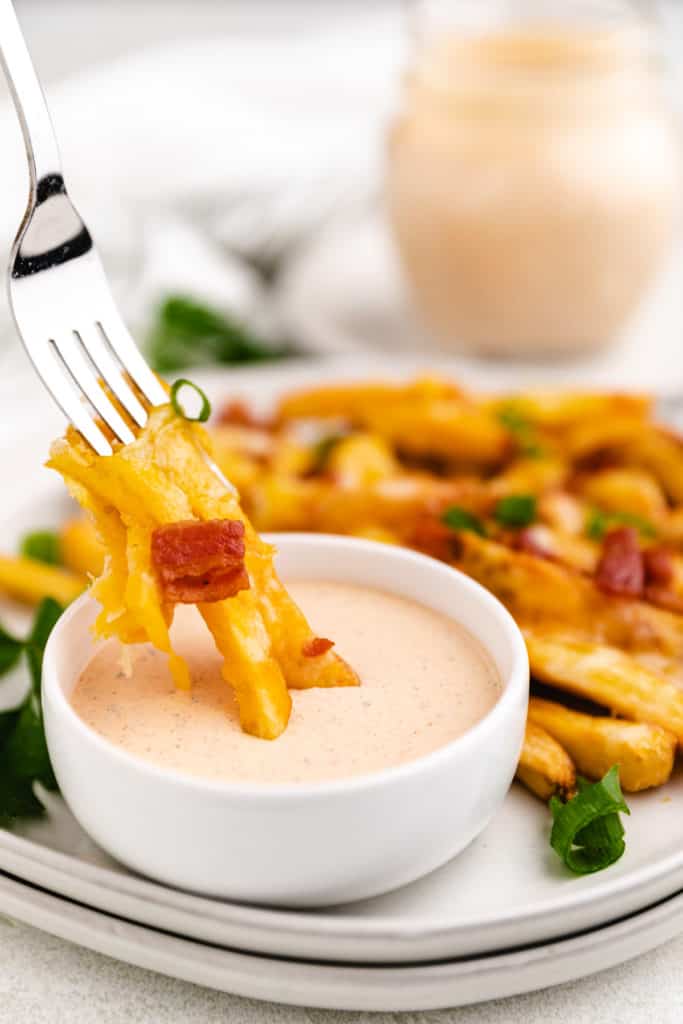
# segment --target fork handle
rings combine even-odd
[[[61,180],[61,164],[56,137],[44,95],[11,0],[0,0],[0,60],[8,82],[12,99],[20,121],[29,167],[31,199],[35,201],[40,196],[39,183],[57,177]]]

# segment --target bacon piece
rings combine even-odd
[[[271,429],[275,424],[273,417],[260,416],[254,413],[244,401],[239,399],[233,399],[223,405],[218,415],[218,424],[257,428],[265,430]]]
[[[665,587],[673,583],[674,573],[674,564],[671,551],[664,547],[653,547],[646,550],[643,554],[647,584],[661,585]]]
[[[426,515],[417,520],[408,542],[413,547],[426,554],[443,561],[449,561],[457,555],[458,545],[457,534],[449,527],[433,516]]]
[[[236,520],[212,520],[208,521],[187,521],[164,525],[154,529],[151,540],[151,557],[165,600],[174,603],[195,603],[220,601],[248,588],[250,583],[244,564],[245,548],[243,523]]]
[[[314,637],[306,642],[303,646],[302,651],[305,657],[317,657],[326,653],[334,646],[334,642],[328,639],[320,637]]]
[[[616,596],[638,597],[643,594],[645,582],[645,564],[639,541],[639,536],[636,528],[624,526],[609,531],[604,540],[602,554],[596,570],[595,581],[598,587],[605,592]]]

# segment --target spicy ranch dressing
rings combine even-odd
[[[410,600],[366,587],[333,582],[301,581],[287,584],[319,635],[335,639],[335,649],[357,670],[362,686],[292,691],[293,707],[288,729],[275,741],[260,740],[241,732],[232,691],[220,675],[221,658],[195,608],[179,606],[173,629],[175,647],[189,662],[193,684],[191,693],[175,689],[164,655],[147,646],[131,649],[132,672],[123,671],[120,644],[111,640],[98,651],[80,676],[71,698],[76,713],[96,732],[126,751],[168,769],[215,780],[264,783],[312,782],[337,779],[385,769],[421,757],[455,739],[488,713],[501,694],[501,683],[493,662],[478,642],[453,620]]]

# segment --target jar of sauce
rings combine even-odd
[[[412,67],[405,76],[402,105],[390,132],[386,185],[389,213],[404,270],[424,319],[446,346],[472,352],[505,356],[591,351],[613,340],[635,310],[668,253],[676,220],[680,186],[679,141],[654,57],[652,31],[624,0],[575,0],[499,3],[488,0],[435,0],[419,5],[419,43]]]

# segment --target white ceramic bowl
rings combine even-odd
[[[506,609],[479,585],[439,561],[392,546],[340,537],[288,534],[269,537],[278,547],[277,566],[282,578],[326,579],[370,585],[414,599],[455,619],[477,637],[493,657],[504,683],[504,694],[488,714],[460,738],[417,760],[381,772],[330,782],[273,785],[216,782],[168,771],[127,753],[96,734],[73,712],[68,696],[96,646],[89,632],[98,606],[85,594],[62,616],[49,641],[44,661],[43,702],[48,746],[61,791],[82,827],[108,852],[133,869],[166,883],[214,896],[288,906],[321,906],[373,896],[412,881],[441,865],[465,847],[486,825],[502,802],[513,777],[522,741],[527,707],[529,669],[523,637]]]

